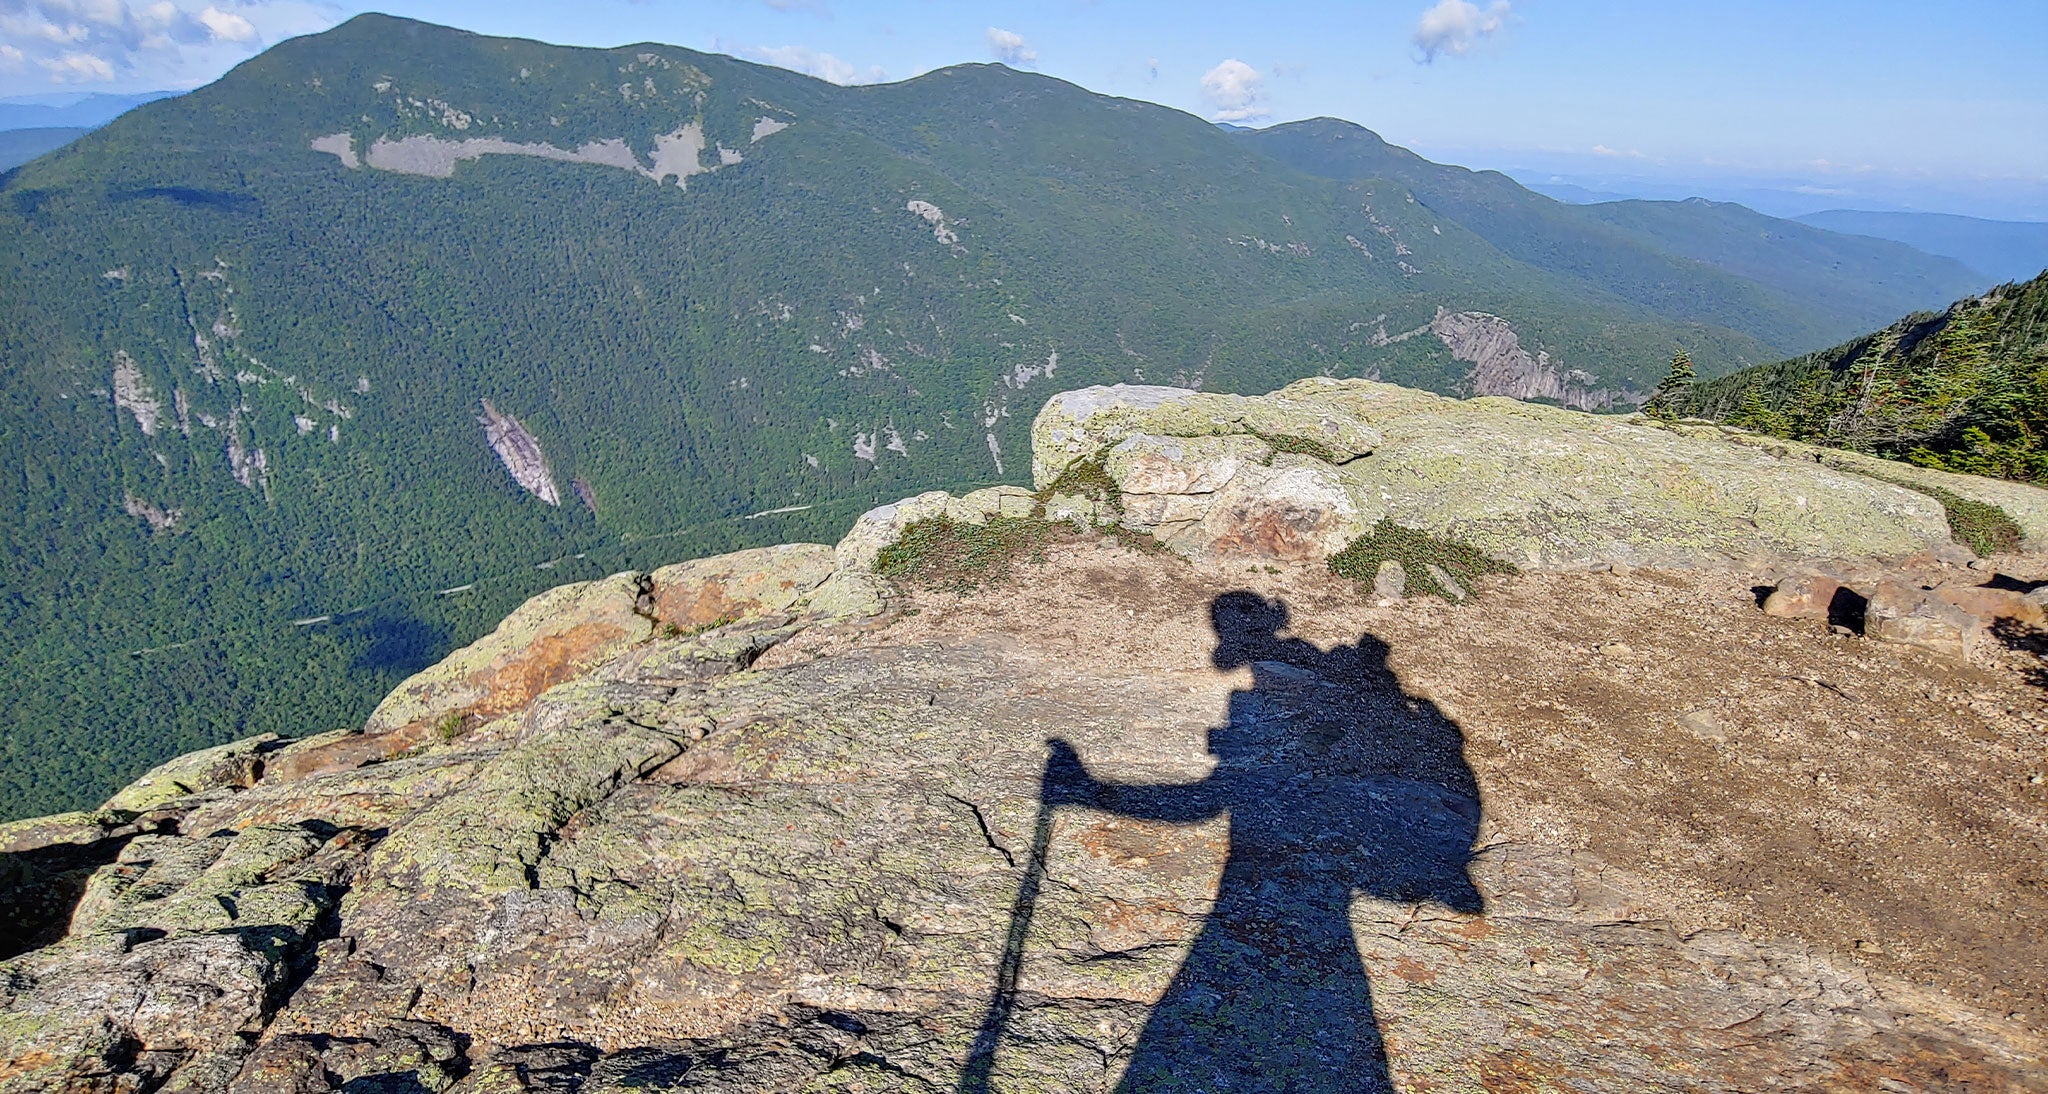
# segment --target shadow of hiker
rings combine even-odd
[[[1461,912],[1479,912],[1482,901],[1467,872],[1480,814],[1479,794],[1458,727],[1429,703],[1406,695],[1386,665],[1387,645],[1372,636],[1330,651],[1280,634],[1289,620],[1284,604],[1233,591],[1212,602],[1217,668],[1251,667],[1254,686],[1231,694],[1228,725],[1210,731],[1215,770],[1200,782],[1175,785],[1118,784],[1094,778],[1068,743],[1055,739],[1042,786],[1042,817],[1058,806],[1083,806],[1135,818],[1185,824],[1227,814],[1230,847],[1216,902],[1183,965],[1147,1020],[1119,1092],[1372,1092],[1393,1090],[1365,970],[1354,940],[1348,909],[1359,893],[1397,902],[1434,901]]]

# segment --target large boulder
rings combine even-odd
[[[291,780],[394,757],[523,709],[549,688],[585,674],[659,633],[694,633],[794,611],[834,574],[834,549],[821,544],[790,544],[743,551],[664,567],[647,574],[624,573],[556,588],[534,597],[506,617],[497,629],[402,683],[371,713],[360,733],[335,735],[282,749],[267,759],[271,774]],[[859,610],[858,598],[835,587],[833,605],[847,611]]]
[[[1945,514],[1933,496],[1878,477],[1877,470],[1739,443],[1718,433],[1489,398],[1458,400],[1374,382],[1312,379],[1258,398],[1124,385],[1061,393],[1048,402],[1033,425],[1034,479],[1046,487],[1074,468],[1096,463],[1121,493],[1122,523],[1155,534],[1180,554],[1324,558],[1381,518],[1473,545],[1505,561],[1529,568],[1579,568],[1607,563],[1696,566],[1731,560],[1899,557],[1949,542]],[[1946,475],[1938,485],[2002,504],[2017,515],[2039,511],[2048,532],[2048,491]],[[1918,484],[1915,468],[1890,477]]]
[[[2024,548],[2037,549],[2048,544],[2048,490],[2012,481],[1950,472],[1852,452],[1754,434],[1729,427],[1688,425],[1681,429],[1691,435],[1715,438],[1767,451],[1781,459],[1822,464],[1850,473],[1914,486],[1948,491],[1968,500],[1995,506],[2005,511],[2021,529]]]
[[[1040,488],[1055,482],[1067,468],[1091,460],[1128,437],[1145,433],[1173,437],[1286,435],[1312,440],[1343,459],[1371,452],[1379,443],[1379,435],[1369,426],[1333,407],[1298,403],[1283,393],[1259,397],[1199,392],[1183,388],[1122,384],[1069,391],[1053,396],[1033,422],[1033,480]]]

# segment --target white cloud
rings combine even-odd
[[[1256,69],[1238,59],[1226,59],[1207,72],[1200,81],[1202,95],[1214,109],[1212,116],[1217,121],[1238,122],[1265,116],[1263,77]]]
[[[877,66],[862,68],[828,53],[801,46],[775,47],[732,47],[735,53],[748,59],[808,74],[835,84],[848,85],[880,82],[887,79],[886,73]]]
[[[1026,66],[1035,63],[1038,58],[1037,52],[1029,46],[1025,38],[1015,32],[991,26],[986,29],[986,39],[991,52],[1000,61],[1015,66]]]
[[[272,40],[333,24],[341,12],[328,0],[0,0],[0,63],[9,68],[40,67],[54,83],[149,82],[150,87],[195,82],[191,77],[208,78]]]
[[[1647,159],[1646,154],[1638,150],[1619,150],[1604,145],[1596,144],[1590,150],[1593,154],[1604,157],[1639,159]]]
[[[225,11],[210,5],[198,13],[197,19],[206,26],[216,40],[230,42],[247,42],[255,40],[257,36],[254,26],[248,19],[238,14]]]
[[[1440,55],[1460,56],[1467,53],[1479,43],[1504,29],[1510,16],[1511,0],[1496,0],[1483,10],[1469,0],[1440,0],[1420,16],[1412,41],[1422,51],[1421,63],[1431,63]]]
[[[49,72],[51,81],[58,83],[90,83],[111,81],[114,76],[113,66],[104,59],[90,53],[71,51],[52,59],[43,59],[38,62]]]

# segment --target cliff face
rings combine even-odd
[[[1548,399],[1576,409],[1593,410],[1617,404],[1638,405],[1645,396],[1628,391],[1588,387],[1596,378],[1580,370],[1561,371],[1541,349],[1533,356],[1521,346],[1519,337],[1506,319],[1483,312],[1452,312],[1440,306],[1428,328],[1455,357],[1473,365],[1467,381],[1472,394],[1479,396],[1503,396],[1518,399]]]
[[[1134,551],[1086,529],[1051,538],[1040,563],[971,596],[881,581],[874,553],[919,515],[973,522],[1080,508],[1086,499],[1012,489],[911,499],[868,515],[843,544],[776,547],[556,589],[389,697],[360,731],[242,742],[167,764],[96,812],[0,826],[0,1090],[1411,1090],[1571,1083],[1584,1089],[2042,1089],[2048,943],[2010,925],[2048,913],[2030,848],[2047,799],[2036,768],[2048,735],[2027,661],[2001,650],[1946,660],[1758,612],[1753,590],[1816,560],[1787,550],[1749,566],[1707,559],[1685,570],[1566,569],[1490,578],[1469,603],[1377,599],[1268,537],[1168,538],[1181,554]],[[1340,420],[1334,403],[1269,431],[1281,401],[1082,395],[1054,401],[1065,438],[1035,454],[1046,469],[1121,426],[1179,442],[1119,504],[1277,486],[1246,440],[1315,430],[1337,470],[1400,450],[1400,417]],[[1928,583],[1972,573],[1945,552],[1887,564]],[[2015,583],[2042,576],[2041,558],[2001,559]]]

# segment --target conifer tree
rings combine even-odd
[[[1752,385],[1744,390],[1738,409],[1727,417],[1728,424],[1736,426],[1758,433],[1781,436],[1786,434],[1786,421],[1764,401],[1761,385]]]
[[[1663,421],[1675,421],[1688,401],[1695,378],[1695,372],[1688,353],[1682,349],[1675,353],[1668,373],[1644,407],[1644,413]]]

